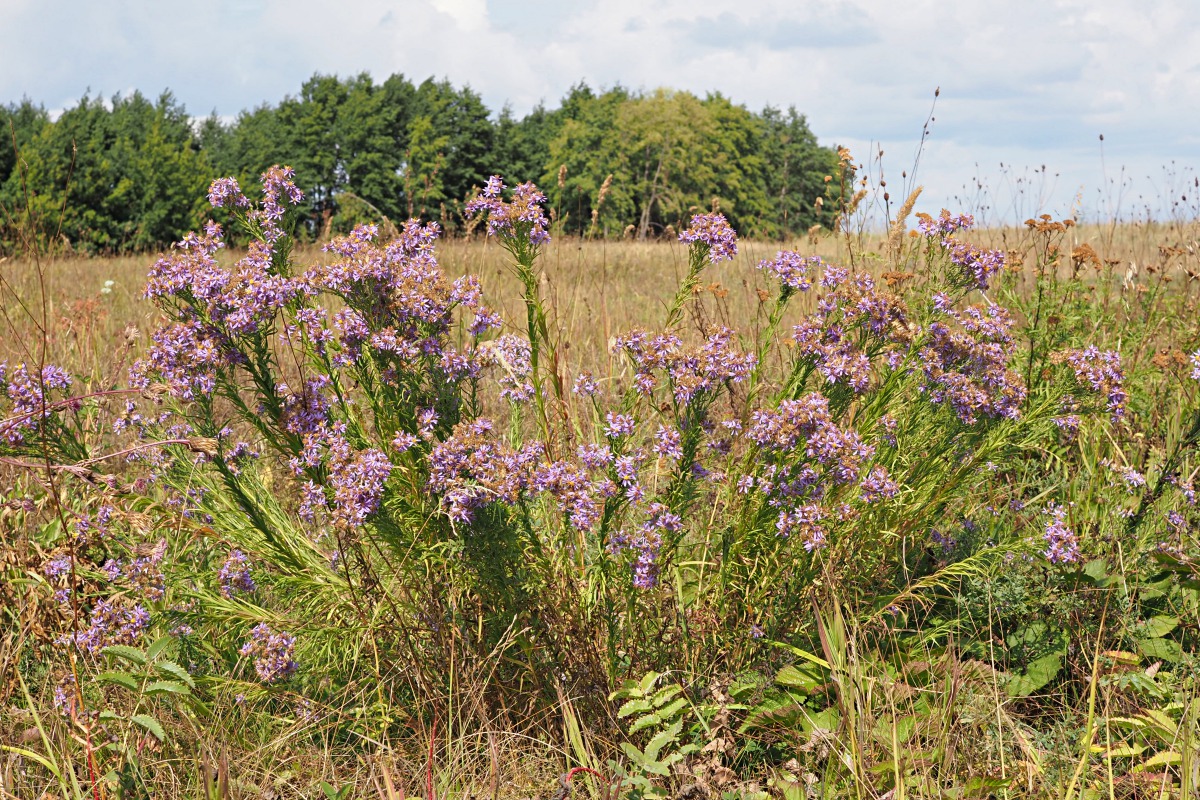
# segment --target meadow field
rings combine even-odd
[[[387,237],[368,225],[321,245],[291,242],[291,176],[274,171],[260,200],[218,180],[208,196],[243,234],[227,249],[217,228],[199,232],[165,255],[84,258],[27,250],[0,264],[0,798],[73,798],[604,798],[1192,798],[1200,791],[1200,543],[1194,483],[1200,464],[1200,220],[1088,223],[1040,218],[1005,228],[975,228],[968,216],[900,214],[883,227],[842,221],[786,243],[739,237],[716,210],[652,242],[559,236],[533,189],[488,187],[467,209],[486,222],[468,239],[409,223]]]

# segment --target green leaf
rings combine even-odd
[[[662,688],[655,693],[652,699],[653,704],[656,708],[661,706],[673,697],[682,692],[682,688],[677,684],[671,684]]]
[[[623,741],[620,746],[623,751],[632,762],[640,766],[645,763],[645,757],[642,752],[631,744]]]
[[[139,682],[137,678],[129,673],[112,671],[107,671],[97,675],[95,679],[100,682],[114,684],[135,692],[138,690]]]
[[[143,714],[140,714],[130,717],[131,721],[137,724],[155,736],[160,741],[165,741],[166,735],[161,723],[153,717]]]
[[[682,719],[657,734],[651,740],[647,745],[644,752],[648,760],[658,760],[659,752],[668,744],[674,742],[682,729]]]
[[[1158,659],[1175,663],[1182,659],[1183,653],[1181,646],[1173,640],[1161,638],[1152,638],[1143,640],[1137,642],[1138,649],[1149,658]]]
[[[676,718],[683,709],[688,706],[688,702],[686,698],[680,698],[659,710],[657,714],[661,720],[666,721]]]
[[[1160,638],[1165,636],[1176,628],[1179,623],[1179,619],[1175,617],[1161,616],[1154,616],[1143,626],[1146,636],[1150,638]]]
[[[163,694],[175,694],[185,696],[190,696],[190,689],[184,684],[174,681],[157,681],[146,687],[145,692],[148,695]]]
[[[652,671],[644,676],[638,685],[638,688],[641,692],[643,696],[648,694],[655,683],[662,674]]]
[[[824,683],[819,677],[807,669],[802,669],[790,665],[781,669],[775,677],[775,682],[780,685],[792,688],[799,688],[809,693],[815,690]]]
[[[138,666],[144,666],[146,663],[146,655],[140,649],[124,645],[111,645],[103,648],[101,652],[132,663]]]
[[[618,718],[623,718],[632,714],[650,711],[652,706],[649,700],[642,698],[637,698],[626,701],[617,712]]]
[[[1061,668],[1062,658],[1061,653],[1051,653],[1030,663],[1023,674],[1012,676],[1006,689],[1011,697],[1026,697],[1045,686],[1057,675]]]
[[[105,722],[118,721],[123,719],[123,717],[109,710],[104,710],[99,713],[98,718],[101,722]]]
[[[173,637],[169,635],[164,635],[151,644],[146,653],[147,660],[154,661],[160,655],[171,642]]]
[[[197,687],[193,678],[183,666],[171,661],[162,661],[155,664],[155,668],[158,673],[167,677],[173,678],[188,685],[193,690]]]
[[[1182,762],[1182,756],[1179,752],[1171,751],[1164,751],[1156,754],[1140,764],[1135,766],[1132,770],[1138,772],[1162,766],[1176,765]]]
[[[632,724],[628,730],[628,734],[632,735],[647,728],[658,725],[662,720],[661,716],[658,713],[645,715],[639,718]]]
[[[832,669],[828,661],[814,654],[789,644],[781,642],[770,642],[771,645],[787,651],[801,658],[827,670]]]

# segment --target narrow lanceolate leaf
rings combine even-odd
[[[103,683],[109,683],[121,686],[132,691],[137,691],[138,687],[138,681],[133,675],[123,672],[108,671],[97,675],[96,680]]]
[[[146,653],[146,657],[153,662],[165,649],[171,642],[173,637],[169,635],[164,635],[151,644]]]
[[[140,726],[155,736],[160,741],[165,741],[166,735],[161,723],[153,717],[143,714],[131,716],[130,720]]]
[[[146,687],[145,692],[148,695],[165,694],[173,694],[185,696],[190,696],[190,691],[187,685],[175,681],[157,681]]]
[[[138,666],[145,666],[147,658],[144,652],[137,648],[124,645],[111,645],[103,648],[101,652],[132,663]]]
[[[190,689],[195,689],[196,685],[193,678],[183,666],[171,661],[161,661],[155,664],[155,668],[158,673],[165,677],[172,678],[187,685]]]

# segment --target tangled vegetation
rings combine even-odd
[[[144,293],[160,315],[145,347],[132,334],[112,358],[134,362],[121,382],[67,373],[32,335],[24,358],[0,366],[0,460],[11,477],[3,511],[3,790],[13,796],[377,797],[534,794],[556,787],[618,797],[1188,797],[1200,783],[1200,691],[1196,685],[1200,579],[1194,480],[1200,429],[1200,342],[1190,281],[1175,277],[1187,251],[1169,252],[1144,283],[1083,247],[1066,248],[1071,221],[1029,220],[1024,249],[993,250],[974,241],[970,215],[922,216],[912,232],[899,220],[879,253],[851,248],[846,264],[787,249],[754,265],[739,262],[739,236],[721,212],[695,214],[679,238],[687,259],[656,324],[615,332],[604,359],[582,361],[562,330],[542,266],[552,229],[541,190],[492,177],[463,207],[505,251],[520,297],[507,319],[477,276],[449,277],[438,262],[439,224],[413,219],[389,237],[362,223],[315,254],[294,247],[305,198],[290,169],[273,167],[261,176],[262,200],[251,201],[232,177],[212,182],[207,197],[249,245],[234,254],[216,221],[185,237],[151,267]],[[756,317],[731,320],[709,273],[729,265],[757,298]]]

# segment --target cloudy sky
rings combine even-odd
[[[168,87],[195,115],[226,115],[296,92],[312,73],[434,76],[474,87],[493,111],[508,103],[520,115],[542,100],[553,107],[571,84],[718,91],[751,108],[796,105],[824,144],[847,144],[864,163],[883,149],[882,168],[890,187],[903,187],[900,171],[912,171],[924,123],[941,88],[915,178],[927,188],[920,207],[989,208],[996,217],[1023,218],[1040,209],[1063,215],[1077,205],[1087,217],[1138,214],[1149,205],[1164,213],[1191,186],[1200,157],[1200,3],[1194,0],[742,0],[197,0],[0,0],[5,35],[0,54],[0,103],[28,96],[54,110],[68,107],[86,91],[107,95],[138,89],[153,95]]]

